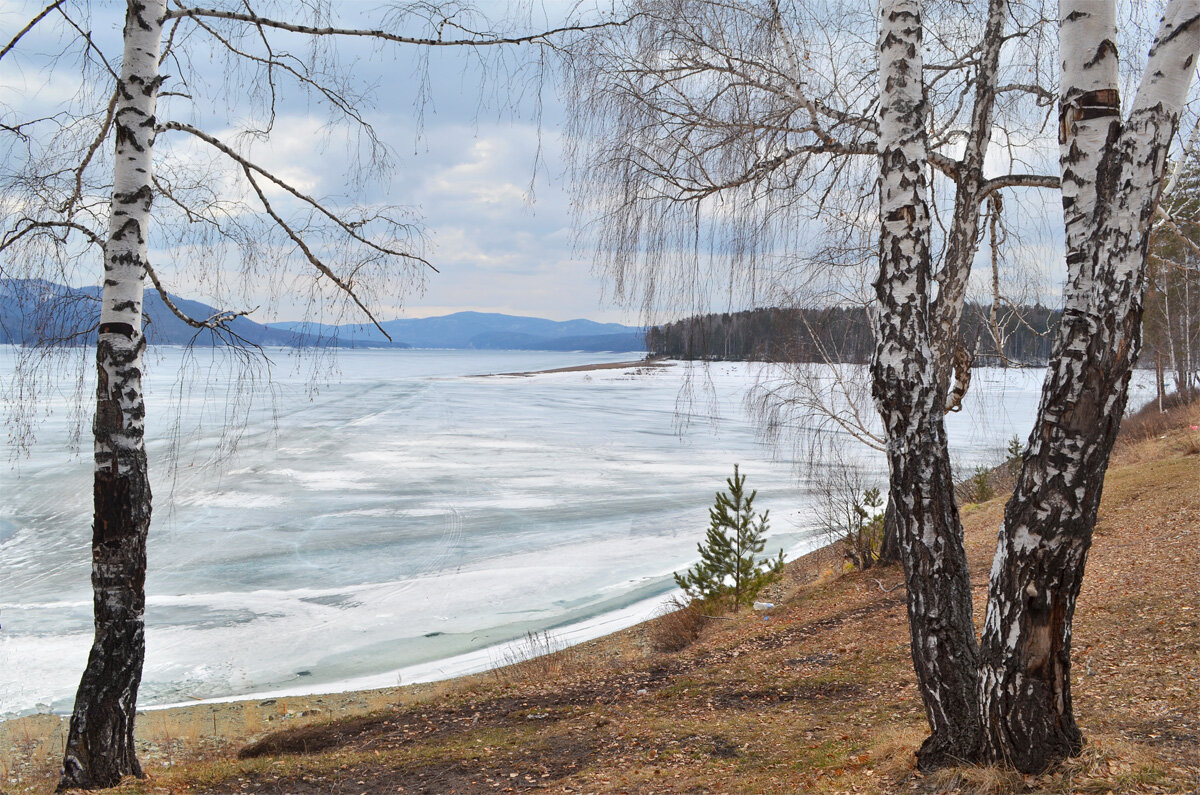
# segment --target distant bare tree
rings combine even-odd
[[[1189,400],[1200,394],[1200,242],[1200,157],[1200,126],[1196,126],[1175,168],[1157,216],[1150,249],[1150,268],[1145,322],[1147,343],[1154,355],[1160,408],[1164,398],[1164,370],[1171,371],[1176,393],[1183,400]]]

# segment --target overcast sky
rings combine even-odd
[[[436,50],[429,61],[427,103],[418,105],[425,73],[417,48],[342,39],[338,55],[342,67],[367,94],[368,119],[395,155],[391,174],[357,192],[360,199],[409,206],[425,234],[427,259],[441,272],[427,274],[423,292],[378,305],[380,319],[437,315],[463,310],[533,315],[562,320],[581,317],[636,324],[638,314],[605,300],[604,281],[594,273],[588,258],[574,254],[572,224],[562,152],[560,98],[552,79],[539,86],[529,71],[513,74],[513,60],[484,69],[468,48]],[[324,137],[325,111],[292,92],[280,104],[281,115],[269,141],[252,146],[256,157],[300,188],[316,196],[346,195],[347,151],[340,139]],[[33,114],[49,110],[76,90],[80,72],[68,62],[47,70],[44,60],[67,40],[61,22],[50,19],[20,44],[25,52],[0,62],[0,101],[12,113]],[[224,67],[198,42],[183,42],[192,52],[193,85],[204,84],[216,99],[198,100],[211,133],[230,133],[240,114],[252,114],[250,98],[238,98],[253,87],[226,77]],[[114,61],[119,55],[124,2],[92,3],[89,29]],[[0,37],[6,41],[45,5],[42,1],[0,0]],[[341,25],[358,26],[377,14],[380,4],[341,0],[333,4]],[[538,18],[508,23],[529,30],[562,17],[553,4],[541,7]],[[203,287],[177,277],[172,292],[203,298]],[[160,117],[174,113],[181,103],[167,98],[160,103]],[[301,39],[281,34],[277,40],[301,53]],[[170,252],[151,251],[152,262],[162,263]],[[277,303],[280,318],[291,313],[285,301]],[[232,106],[230,115],[219,109],[221,96]],[[180,145],[162,136],[160,146]],[[520,55],[535,54],[526,46]]]
[[[564,156],[564,104],[553,74],[539,82],[532,64],[537,48],[426,48],[339,37],[328,74],[349,78],[349,90],[363,92],[364,115],[394,155],[385,175],[361,188],[350,185],[353,147],[346,142],[345,127],[327,128],[328,110],[280,80],[276,122],[270,137],[255,142],[236,134],[261,109],[266,87],[226,67],[220,48],[192,25],[193,35],[176,43],[185,58],[167,62],[159,118],[184,119],[253,155],[254,159],[310,195],[405,206],[424,235],[426,256],[439,273],[428,272],[422,289],[378,294],[372,303],[380,319],[429,316],[469,310],[541,316],[561,320],[581,317],[634,324],[644,321],[637,310],[614,305],[607,297],[608,282],[594,272],[586,245],[577,247]],[[0,113],[15,119],[49,114],[77,93],[81,80],[76,55],[63,58],[51,68],[52,55],[79,45],[81,37],[53,14],[0,63]],[[1018,231],[1007,253],[1013,284],[1004,287],[1012,300],[1056,302],[1063,271],[1061,219],[1057,192],[1014,190],[1006,201],[1007,220]],[[168,248],[151,228],[151,259],[175,293],[231,308],[266,307],[256,319],[299,319],[308,296],[280,279],[231,292],[194,264],[198,253]],[[119,59],[124,2],[67,0],[114,64]],[[545,0],[538,4],[511,4],[525,9],[526,18],[498,23],[505,31],[528,32],[562,24],[571,10],[591,22],[600,11],[579,11],[570,0]],[[333,0],[334,25],[375,28],[388,5],[373,1]],[[6,40],[44,7],[44,0],[0,0],[0,39]],[[1014,150],[1049,174],[1056,168],[1057,145],[1051,130],[1043,139],[1017,143]],[[175,153],[185,162],[212,155],[203,144],[176,132],[159,137],[161,160]],[[255,9],[302,22],[304,0],[255,0]],[[771,295],[723,296],[719,287],[705,287],[725,311],[773,301]],[[311,45],[309,38],[275,31],[270,35],[277,53],[289,49],[303,58]],[[77,281],[99,283],[99,261],[79,271]],[[975,280],[986,281],[991,275],[982,250]],[[191,98],[170,97],[180,84],[185,71]],[[391,28],[421,36],[422,26],[399,23]],[[510,4],[484,1],[493,17]],[[989,154],[989,163],[1001,154],[999,143]]]

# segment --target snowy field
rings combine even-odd
[[[500,645],[535,629],[576,641],[617,629],[649,616],[673,589],[672,572],[690,565],[707,522],[707,507],[736,462],[759,493],[756,505],[772,512],[769,551],[782,547],[791,557],[818,545],[812,483],[822,476],[796,468],[787,449],[774,450],[759,439],[742,401],[762,365],[725,363],[480,378],[481,374],[531,371],[631,358],[625,355],[485,351],[345,351],[317,390],[305,364],[277,351],[270,382],[237,380],[223,363],[165,348],[149,366],[148,431],[155,503],[149,553],[147,658],[141,706],[254,694],[330,691],[433,679],[488,667],[503,658]],[[91,471],[89,456],[71,452],[75,379],[65,374],[42,393],[41,410],[47,412],[31,454],[7,457],[0,479],[0,714],[68,710],[92,639],[89,569]],[[1029,433],[1042,371],[976,371],[966,411],[947,418],[957,464],[964,467],[1001,461],[1008,438]],[[883,485],[883,457],[845,441],[841,452],[860,461],[869,481]],[[11,374],[17,352],[0,346],[0,367]]]

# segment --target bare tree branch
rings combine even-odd
[[[341,279],[316,255],[305,241],[274,209],[256,180],[250,164],[243,163],[243,172],[259,199],[264,209],[281,229],[286,233],[303,253],[308,261],[321,273],[331,280],[340,289],[354,301],[381,333],[390,341],[391,337],[381,325],[372,312],[362,301],[350,283]]]
[[[360,230],[367,219],[351,222],[346,221],[343,217],[329,209],[324,203],[300,191],[293,186],[237,152],[219,139],[192,126],[181,122],[168,122],[158,126],[159,131],[178,131],[187,133],[207,143],[237,163],[249,177],[251,172],[257,173],[312,208],[342,230],[346,235],[367,247],[386,255],[399,257],[417,262],[438,273],[438,269],[423,257],[398,249],[387,247],[365,237]]]
[[[246,316],[252,313],[255,309],[238,311],[220,311],[204,320],[195,319],[178,308],[162,284],[155,269],[147,263],[146,271],[157,291],[161,300],[174,315],[188,325],[197,329],[208,329],[212,330],[223,329],[227,330],[227,324],[236,318]]]
[[[477,37],[461,39],[440,39],[405,36],[380,29],[359,29],[310,26],[262,17],[252,13],[242,13],[218,9],[185,7],[181,0],[177,0],[177,7],[167,12],[166,19],[207,17],[249,23],[261,28],[265,27],[315,36],[332,36],[363,37],[403,44],[437,47],[444,46],[486,46],[532,44],[550,44],[553,37],[568,33],[581,33],[619,26],[626,24],[637,15],[622,20],[586,25],[569,25],[522,36],[491,36],[481,33]]]
[[[23,238],[40,230],[62,229],[79,232],[85,236],[91,244],[103,248],[103,238],[92,230],[81,224],[73,221],[37,220],[24,218],[19,221],[15,230],[6,232],[0,240],[0,252],[10,249]]]
[[[25,25],[9,42],[0,52],[0,61],[14,48],[24,35],[31,31],[40,22],[48,15],[57,9],[66,0],[56,0],[47,6]]]

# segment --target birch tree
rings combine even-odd
[[[229,3],[224,7],[193,7],[179,0],[127,0],[120,58],[110,58],[90,28],[89,6],[55,0],[40,11],[0,50],[0,64],[10,66],[31,34],[54,25],[65,31],[63,55],[49,66],[64,69],[68,52],[81,66],[81,89],[65,106],[28,119],[5,107],[0,134],[6,153],[0,197],[5,213],[0,231],[0,258],[7,272],[70,278],[91,249],[103,251],[103,273],[97,334],[92,551],[95,637],[78,691],[66,741],[60,789],[107,787],[141,771],[132,738],[145,646],[144,630],[146,550],[152,505],[145,443],[143,297],[149,279],[170,309],[199,331],[226,334],[225,323],[245,311],[223,311],[211,318],[190,318],[172,303],[161,274],[149,260],[153,238],[196,254],[218,280],[226,247],[242,256],[249,282],[265,273],[269,263],[300,263],[316,277],[309,287],[317,297],[337,292],[369,322],[372,287],[410,284],[431,264],[420,255],[416,231],[405,208],[314,196],[256,159],[247,141],[268,140],[275,130],[281,90],[300,90],[366,144],[368,170],[386,167],[389,153],[368,121],[366,89],[332,67],[332,43],[361,40],[382,46],[488,48],[525,44],[545,46],[586,27],[573,25],[527,34],[484,33],[483,19],[464,6],[415,5],[388,10],[367,29],[335,24],[333,4]],[[206,49],[249,71],[253,79],[233,86],[258,103],[240,137],[205,129],[200,94],[205,74],[187,66]],[[183,137],[194,149],[163,159],[162,137]],[[196,149],[207,151],[218,170],[199,169]],[[292,53],[296,41],[310,50],[307,58]],[[171,98],[167,114],[158,101]],[[425,29],[409,35],[404,26]]]
[[[1082,737],[1074,719],[1071,695],[1071,627],[1109,459],[1127,401],[1129,377],[1140,352],[1149,233],[1162,188],[1165,166],[1200,55],[1200,7],[1189,0],[1168,3],[1129,112],[1122,118],[1118,81],[1115,2],[1060,0],[1060,135],[1067,273],[1063,313],[1037,416],[1014,492],[1006,508],[990,580],[987,613],[981,644],[980,696],[988,759],[1009,762],[1022,770],[1038,770],[1081,749]]]
[[[1082,736],[1074,721],[1070,688],[1071,625],[1109,457],[1124,410],[1130,374],[1138,352],[1150,225],[1161,188],[1164,168],[1200,52],[1200,9],[1183,0],[1168,4],[1128,117],[1122,121],[1118,86],[1115,3],[1067,0],[1060,3],[1060,159],[1068,272],[1062,320],[1017,484],[1006,510],[991,574],[984,633],[976,650],[965,558],[952,493],[943,498],[944,433],[936,421],[938,377],[930,368],[926,280],[929,273],[923,172],[929,154],[924,134],[921,3],[899,0],[880,4],[880,274],[877,281],[879,340],[873,365],[876,401],[887,428],[892,495],[901,521],[901,550],[908,584],[914,660],[932,733],[917,756],[923,767],[979,758],[1034,773],[1081,750]]]
[[[979,733],[976,704],[977,649],[974,636],[969,574],[953,487],[943,415],[945,387],[935,365],[929,291],[932,273],[926,165],[928,161],[921,0],[899,0],[881,4],[879,32],[879,274],[875,282],[877,342],[871,365],[872,392],[884,424],[890,477],[890,498],[896,513],[898,546],[904,564],[914,664],[931,732],[918,754],[928,764],[941,764],[946,758],[963,757]]]
[[[648,13],[672,35],[647,34],[614,80],[632,133],[595,148],[587,186],[608,189],[598,204],[601,258],[621,290],[642,286],[641,304],[652,307],[659,282],[682,277],[686,296],[697,291],[700,245],[690,258],[668,247],[687,240],[664,231],[662,222],[693,211],[692,230],[712,228],[711,216],[743,223],[750,232],[725,239],[710,231],[706,242],[709,261],[760,278],[767,255],[800,258],[787,251],[764,251],[764,243],[798,245],[811,226],[781,238],[765,234],[778,219],[803,220],[793,209],[802,205],[865,250],[863,220],[873,218],[878,249],[873,302],[878,337],[870,375],[890,471],[890,493],[905,571],[914,666],[931,733],[917,754],[922,769],[963,761],[998,761],[1034,773],[1080,749],[1070,701],[1070,627],[1109,454],[1124,407],[1129,374],[1138,352],[1147,236],[1172,138],[1200,51],[1200,10],[1185,0],[1170,1],[1129,116],[1120,119],[1114,3],[1064,0],[1059,7],[1061,173],[1020,173],[984,178],[991,138],[1003,127],[1012,166],[1012,123],[1031,123],[1054,95],[1040,73],[1032,83],[1004,81],[1000,48],[1026,38],[1041,52],[1046,20],[1038,7],[989,0],[980,37],[959,37],[941,27],[960,5],[884,0],[877,7],[878,69],[845,70],[839,56],[856,37],[844,26],[851,9],[810,6],[792,22],[815,23],[813,29],[781,28],[780,3],[771,3],[744,27],[707,35],[704,3],[661,3]],[[999,539],[982,642],[976,639],[961,526],[952,491],[943,413],[955,403],[954,332],[980,231],[980,202],[993,202],[1001,188],[1056,187],[1062,185],[1068,274],[1064,313],[1037,420]],[[953,179],[956,200],[944,228],[930,189],[939,173]],[[851,157],[870,157],[878,192],[850,188]],[[1000,96],[1022,96],[1034,103],[1002,120],[992,115]],[[838,193],[864,207],[877,194],[877,212],[846,213]],[[597,93],[587,119],[618,101]],[[701,214],[698,202],[714,195],[728,202]],[[970,41],[964,52],[943,57],[953,41]],[[856,435],[853,413],[833,418]],[[648,205],[663,215],[649,217],[633,208]],[[939,246],[932,232],[949,227]],[[835,41],[820,53],[823,34]],[[1023,128],[1037,139],[1037,123]],[[961,158],[949,154],[963,140]]]

